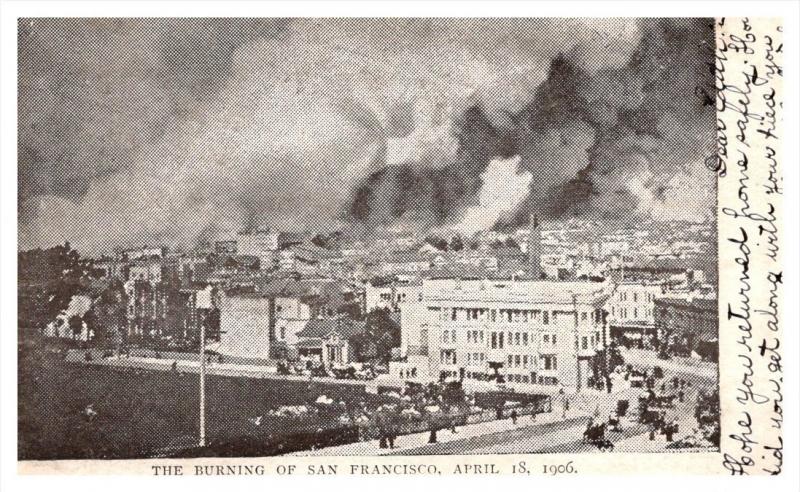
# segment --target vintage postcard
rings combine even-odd
[[[17,18],[17,472],[21,474],[262,475],[643,474],[782,474],[783,464],[784,155],[783,23],[781,18],[509,18],[387,17],[109,18],[33,16]]]

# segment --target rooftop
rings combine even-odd
[[[297,333],[297,336],[303,338],[325,338],[334,334],[343,339],[350,339],[351,337],[364,331],[365,327],[365,322],[361,321],[354,321],[344,318],[338,319],[313,319],[308,321],[304,329]]]

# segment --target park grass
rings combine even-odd
[[[169,454],[176,450],[192,446],[197,441],[199,414],[199,386],[197,374],[125,369],[69,363],[54,355],[26,351],[20,353],[18,380],[19,384],[18,459],[57,459],[136,458]],[[254,440],[336,426],[335,413],[314,415],[304,418],[264,417],[258,427],[249,420],[279,406],[311,404],[321,394],[353,405],[363,401],[372,407],[386,398],[365,393],[363,387],[241,377],[208,376],[206,385],[207,397],[207,434],[210,442],[219,444],[244,438]],[[98,416],[90,421],[82,412],[91,403]]]

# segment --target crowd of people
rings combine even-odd
[[[326,366],[315,359],[302,359],[297,361],[290,361],[286,360],[277,362],[276,370],[278,375],[297,375],[315,377],[329,377],[339,379],[366,380],[374,379],[381,370],[369,364],[353,363],[336,366],[332,364]]]

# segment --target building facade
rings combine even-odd
[[[398,312],[406,305],[422,301],[422,281],[415,277],[403,277],[386,284],[373,285],[373,282],[368,282],[365,287],[365,307],[367,313],[375,309],[388,309]]]
[[[718,355],[718,305],[716,297],[701,297],[687,296],[673,296],[656,299],[654,307],[655,323],[661,348],[680,356],[690,356],[693,352],[704,358],[715,360]]]
[[[641,280],[639,281],[624,281],[618,284],[608,301],[605,308],[608,314],[609,331],[612,338],[627,346],[633,346],[641,348],[649,347],[649,339],[656,334],[654,312],[655,300],[666,292],[667,288],[662,282]]]
[[[411,361],[425,355],[428,359],[430,377],[504,381],[514,383],[560,386],[578,391],[587,386],[588,379],[592,376],[590,359],[603,347],[605,339],[603,305],[609,297],[609,284],[586,282],[561,282],[542,280],[521,280],[513,278],[485,279],[438,278],[423,280],[423,301],[401,311],[402,340],[401,351]]]
[[[257,293],[222,295],[220,314],[220,339],[219,352],[225,355],[248,358],[269,359],[271,338],[270,333],[271,308],[272,302],[270,298]]]

